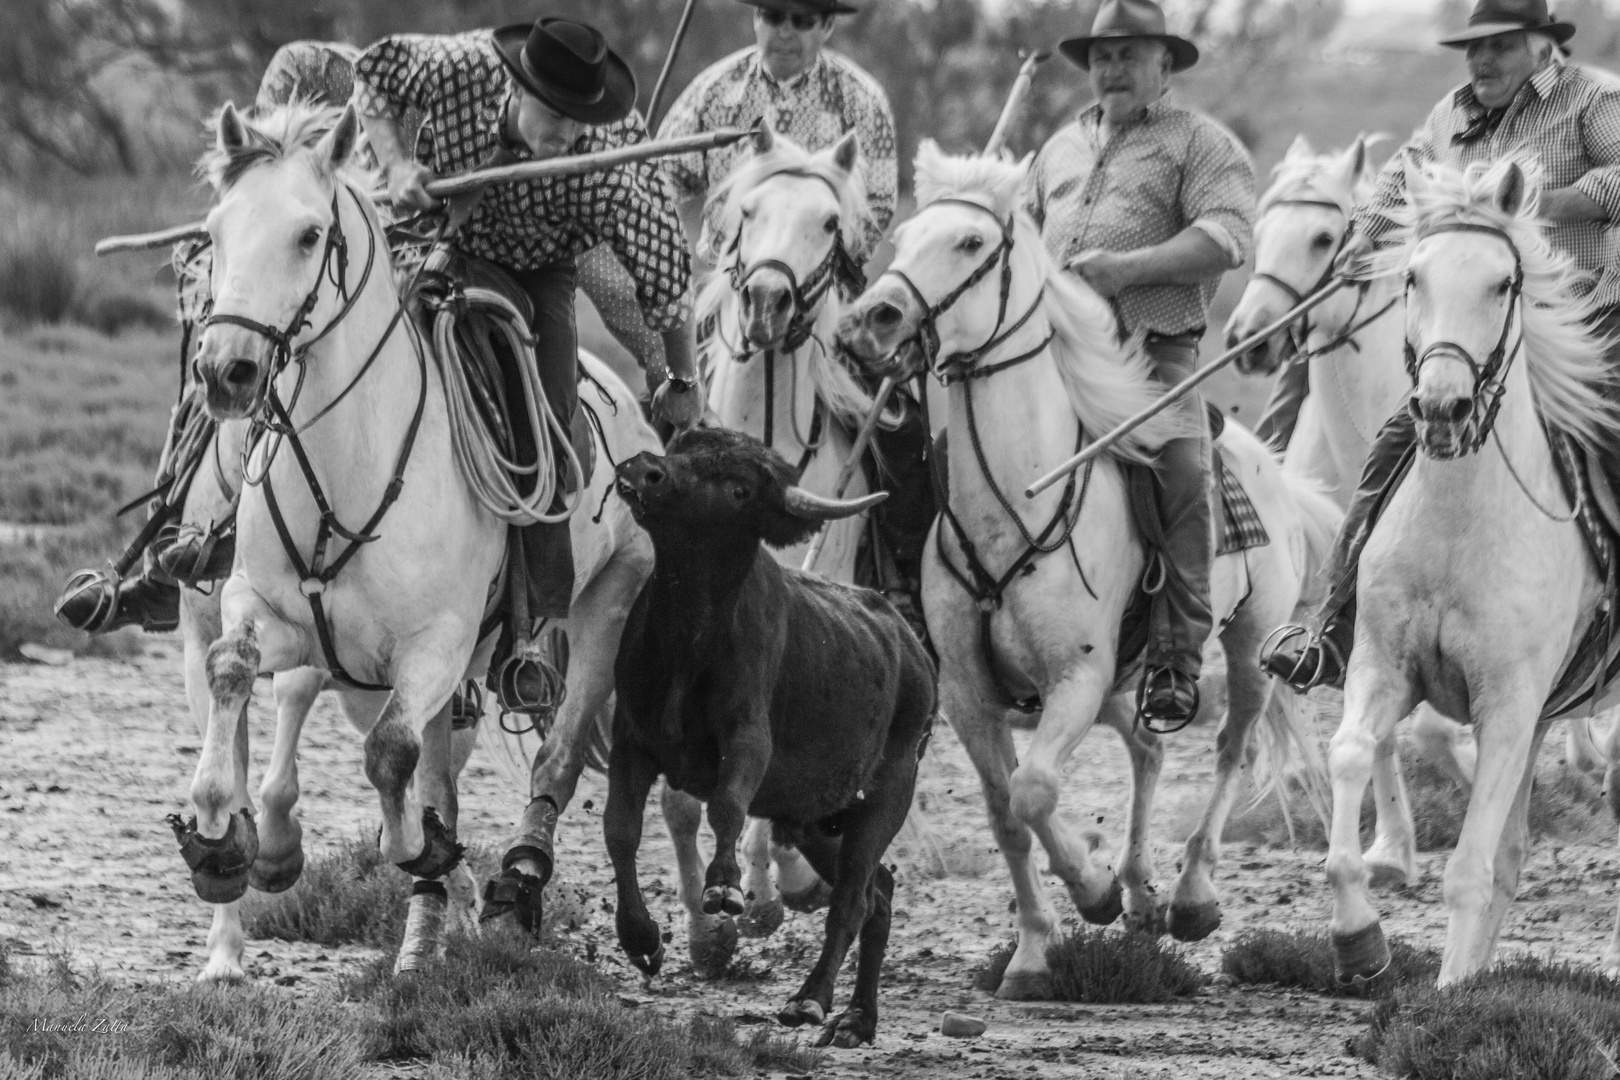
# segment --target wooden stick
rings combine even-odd
[[[568,156],[475,170],[458,176],[432,180],[425,185],[428,194],[440,198],[480,189],[494,184],[558,178],[607,171],[618,166],[676,154],[707,150],[731,144],[749,135],[749,129],[726,128],[667,140],[654,140],[593,154]],[[202,223],[196,222],[151,233],[109,237],[98,242],[94,248],[97,255],[161,248],[181,240],[208,235]]]
[[[1131,431],[1185,397],[1199,385],[1259,344],[1326,300],[1350,282],[1343,278],[1336,278],[1272,323],[1251,335],[1216,359],[1176,385],[1154,403],[1121,423],[1114,429],[1077,453],[1025,489],[1024,497],[1032,499],[1096,457],[1110,449]]]
[[[657,112],[677,55],[685,36],[696,5],[696,0],[686,0],[684,7],[664,62],[654,87],[645,115],[645,119],[650,133],[656,134],[658,117]]]
[[[1049,52],[1039,52],[1026,55],[984,152],[989,155],[998,152],[1005,140],[1023,100],[1029,92],[1036,67],[1049,56]],[[891,394],[899,382],[895,376],[884,377],[873,399],[873,406],[864,421],[837,483],[833,497],[841,499],[851,481]],[[825,524],[816,534],[801,566],[804,572],[812,572],[821,550],[828,530]]]

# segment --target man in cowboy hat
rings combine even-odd
[[[438,204],[425,190],[430,179],[478,168],[493,160],[522,161],[607,150],[642,140],[646,130],[633,109],[637,86],[632,72],[594,27],[562,19],[543,18],[533,23],[449,36],[399,35],[374,43],[356,62],[356,99],[395,205],[428,209]],[[633,277],[645,324],[661,334],[670,372],[652,371],[654,417],[679,427],[691,426],[701,414],[687,334],[689,258],[680,224],[655,164],[643,163],[585,176],[501,184],[486,189],[451,241],[458,252],[493,263],[513,279],[532,301],[536,361],[547,396],[566,423],[577,403],[577,347],[574,314],[576,256],[604,241]],[[568,523],[527,527],[524,540],[531,566],[546,569],[540,595],[531,595],[532,616],[566,617],[573,583]],[[423,115],[414,155],[399,118],[413,108]]]
[[[1255,192],[1252,162],[1233,135],[1214,121],[1166,101],[1171,74],[1191,68],[1200,56],[1193,43],[1167,32],[1164,13],[1152,0],[1104,0],[1089,34],[1060,42],[1062,55],[1087,73],[1096,100],[1045,144],[1031,169],[1026,201],[1053,256],[1111,302],[1123,335],[1142,333],[1158,376],[1169,385],[1192,374],[1212,297],[1222,274],[1244,263],[1250,253]],[[1194,393],[1183,409],[1195,433],[1165,445],[1155,481],[1161,536],[1152,543],[1165,571],[1165,586],[1154,600],[1145,673],[1137,706],[1145,721],[1176,726],[1191,720],[1197,711],[1202,649],[1213,627],[1208,585],[1214,542],[1209,504],[1210,439],[1203,403]]]
[[[1583,274],[1577,287],[1594,302],[1593,327],[1601,337],[1620,338],[1620,243],[1609,226],[1620,217],[1620,84],[1563,61],[1562,48],[1575,34],[1575,26],[1551,17],[1545,0],[1478,0],[1465,28],[1439,43],[1465,52],[1470,81],[1440,99],[1414,137],[1385,165],[1373,199],[1355,215],[1355,235],[1340,258],[1340,268],[1356,267],[1377,242],[1397,227],[1391,213],[1403,204],[1407,163],[1441,162],[1460,167],[1529,151],[1542,167],[1541,216],[1549,222],[1548,242],[1570,255]],[[1354,634],[1355,568],[1387,489],[1416,440],[1415,423],[1403,402],[1376,438],[1326,571],[1333,586],[1321,631],[1313,637],[1304,627],[1289,627],[1261,661],[1264,668],[1302,690],[1323,684],[1341,687]],[[1620,348],[1610,356],[1620,364]]]
[[[698,75],[673,104],[659,132],[668,138],[728,127],[747,127],[763,115],[777,130],[813,152],[832,145],[853,129],[857,134],[871,220],[870,242],[877,243],[895,211],[897,179],[895,129],[888,97],[874,78],[845,56],[825,47],[837,16],[858,11],[838,0],[739,0],[752,7],[755,44],[718,61]],[[904,408],[905,421],[896,429],[878,428],[874,435],[882,485],[891,496],[874,514],[888,543],[901,584],[891,597],[920,621],[920,570],[923,546],[937,510],[924,461],[928,437],[915,401],[904,391],[895,398]],[[663,159],[679,198],[699,203],[751,151],[746,141],[712,151]],[[705,221],[698,248],[712,259],[720,240]]]

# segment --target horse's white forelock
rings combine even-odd
[[[245,173],[260,164],[297,158],[305,159],[319,178],[326,179],[332,175],[331,163],[313,152],[323,138],[335,127],[343,112],[343,108],[320,104],[303,96],[295,96],[286,103],[264,112],[238,114],[247,140],[242,147],[227,151],[213,143],[197,162],[197,172],[222,194]],[[380,179],[361,165],[364,132],[340,172],[363,192],[380,186]]]
[[[709,196],[709,207],[718,209],[713,243],[729,245],[740,221],[742,197],[770,177],[784,170],[804,171],[825,179],[838,194],[840,227],[845,246],[857,263],[866,262],[870,217],[864,180],[860,168],[846,174],[834,161],[835,146],[811,153],[787,137],[776,134],[771,152],[752,155],[740,162]],[[824,343],[832,341],[845,304],[836,286],[827,291],[808,342],[800,351],[809,364],[812,383],[829,410],[844,422],[858,425],[870,411],[873,402],[844,365],[835,358]],[[717,321],[717,332],[728,347],[736,344],[727,336],[737,332],[733,308],[738,299],[731,285],[731,271],[739,255],[724,252],[700,286],[694,304],[694,320],[699,323],[713,315]]]
[[[986,206],[1004,221],[1010,216],[1014,223],[1014,250],[1036,261],[1037,278],[1047,284],[1041,305],[1055,333],[1050,349],[1072,406],[1084,430],[1096,438],[1161,397],[1164,388],[1153,378],[1149,360],[1139,340],[1119,344],[1114,315],[1106,302],[1077,275],[1064,273],[1050,254],[1035,223],[1022,206],[1030,158],[1019,161],[983,155],[955,156],[944,154],[932,140],[922,142],[914,168],[919,209],[943,198],[965,198]],[[1170,409],[1132,431],[1113,448],[1118,458],[1147,462],[1165,442],[1183,433],[1185,423]]]
[[[1611,400],[1618,380],[1606,355],[1610,342],[1593,334],[1587,323],[1595,309],[1591,294],[1578,297],[1572,289],[1582,274],[1570,256],[1551,247],[1538,218],[1541,172],[1538,162],[1511,158],[1493,163],[1475,163],[1462,170],[1442,165],[1426,165],[1417,191],[1408,190],[1408,206],[1391,213],[1399,228],[1391,235],[1402,270],[1409,261],[1417,237],[1428,227],[1447,220],[1489,225],[1505,232],[1518,251],[1524,275],[1522,317],[1526,372],[1540,416],[1546,424],[1593,448],[1613,445],[1620,422],[1620,409]],[[1526,193],[1516,215],[1503,212],[1494,200],[1505,171],[1516,162],[1525,173]]]
[[[1370,196],[1376,180],[1376,171],[1366,166],[1347,183],[1341,166],[1344,151],[1317,154],[1297,143],[1273,169],[1273,182],[1259,200],[1257,213],[1262,214],[1278,199],[1306,197],[1320,198],[1337,203],[1347,216]],[[1362,135],[1364,142],[1369,145],[1383,137]]]

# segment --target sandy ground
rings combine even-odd
[[[1183,1003],[1156,1007],[1002,1003],[972,988],[974,972],[1011,934],[1010,885],[984,824],[977,782],[954,734],[941,726],[930,750],[919,791],[955,873],[935,878],[913,863],[901,867],[878,1039],[873,1048],[832,1052],[822,1077],[1267,1077],[1375,1075],[1344,1051],[1368,1006],[1303,994],[1219,986]],[[202,966],[209,911],[193,894],[163,815],[184,808],[200,740],[184,703],[176,641],[159,638],[131,661],[80,660],[66,667],[0,666],[0,933],[20,954],[69,947],[78,961],[124,977],[189,978]],[[610,873],[599,833],[606,782],[588,775],[558,832],[559,873],[591,894],[590,915],[565,944],[620,980],[625,1003],[678,1016],[701,1012],[733,1017],[740,1025],[767,1024],[807,971],[819,946],[821,916],[795,915],[768,941],[745,941],[732,979],[699,981],[685,963],[684,932],[663,824],[651,813],[641,866],[653,913],[676,933],[664,975],[648,983],[620,959],[612,930]],[[1612,846],[1593,843],[1536,849],[1504,932],[1503,949],[1549,951],[1573,960],[1596,961],[1612,923],[1620,860]],[[1215,938],[1190,948],[1194,960],[1216,972],[1223,944],[1242,928],[1317,929],[1326,925],[1327,901],[1319,854],[1233,844],[1219,872],[1227,921]],[[305,730],[301,758],[306,852],[314,853],[378,819],[376,797],[362,776],[359,743],[331,700],[323,699]],[[1181,853],[1169,837],[1186,828],[1209,785],[1214,733],[1205,727],[1170,738],[1156,818],[1158,879],[1168,889]],[[1118,841],[1129,778],[1124,756],[1114,735],[1099,730],[1078,749],[1067,778],[1063,812]],[[498,846],[510,834],[524,801],[479,748],[462,778],[462,839]],[[250,974],[303,993],[374,955],[366,950],[252,940]],[[1438,945],[1445,925],[1439,882],[1444,854],[1427,854],[1415,887],[1378,898],[1388,933]],[[255,791],[267,757],[272,724],[267,683],[261,682],[252,712]],[[939,1035],[939,1017],[948,1008],[987,1019],[985,1036],[967,1042]],[[1060,910],[1074,914],[1055,878],[1049,881]]]

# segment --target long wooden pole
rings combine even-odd
[[[664,140],[654,140],[587,155],[566,156],[476,170],[457,176],[432,180],[425,185],[428,194],[442,198],[480,189],[494,184],[559,178],[606,171],[619,166],[682,153],[703,151],[731,144],[749,135],[749,129],[727,128]],[[181,240],[208,235],[200,221],[151,233],[104,238],[95,245],[96,255],[104,255],[163,247]]]
[[[684,7],[664,62],[650,98],[645,117],[650,132],[656,134],[658,121],[658,109],[676,58],[689,26],[697,0],[686,0]]]
[[[852,480],[879,422],[882,412],[899,381],[894,375],[884,378],[873,398],[872,408],[864,420],[837,482],[833,497],[842,498]],[[1030,90],[1035,70],[1051,53],[1045,51],[1026,54],[985,150],[985,154],[994,154],[1000,150],[1006,139],[1023,100]],[[824,524],[814,537],[800,568],[807,573],[813,570],[822,549],[828,530]]]
[[[1256,346],[1329,298],[1350,281],[1343,278],[1335,278],[1284,315],[1231,348],[1216,359],[1173,387],[1162,397],[1068,459],[1025,489],[1025,497],[1032,499],[1096,457],[1108,450],[1133,430],[1187,396],[1195,388]]]

